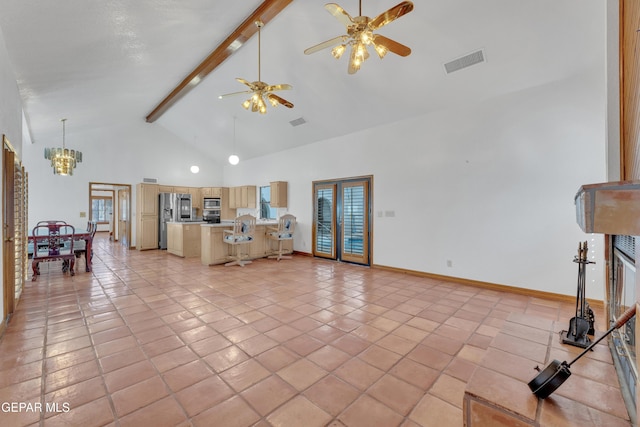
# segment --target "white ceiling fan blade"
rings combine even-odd
[[[253,92],[249,90],[248,91],[244,91],[229,93],[221,95],[218,96],[219,99],[221,99],[237,95],[244,94],[249,94]]]
[[[354,23],[353,19],[343,8],[338,5],[334,3],[329,3],[324,6],[326,10],[330,13],[339,21],[346,27],[348,27]]]
[[[346,43],[348,39],[348,36],[342,35],[326,41],[319,44],[306,49],[303,53],[308,55],[327,48],[343,43]]]

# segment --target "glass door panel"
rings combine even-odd
[[[342,218],[341,235],[342,247],[341,260],[363,264],[368,264],[368,193],[367,189],[368,185],[368,181],[358,181],[342,183]]]
[[[336,184],[329,184],[327,185],[316,185],[314,193],[315,206],[314,211],[313,245],[313,255],[316,256],[334,259],[336,258],[335,229],[336,231],[336,205],[335,201],[336,197]]]
[[[370,192],[371,178],[353,178],[331,181],[314,182],[314,205],[313,244],[313,255],[316,256],[367,265],[370,265],[370,248],[369,237],[371,233],[370,226]]]

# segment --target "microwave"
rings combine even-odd
[[[221,205],[221,201],[220,198],[204,198],[203,209],[220,209]]]

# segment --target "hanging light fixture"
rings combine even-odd
[[[228,160],[231,165],[237,165],[239,162],[239,157],[236,153],[235,155],[236,149],[236,118],[234,115],[234,124],[233,131],[234,129],[233,138],[233,153],[235,153],[229,156]]]
[[[274,91],[287,90],[292,89],[292,86],[288,84],[269,85],[261,80],[261,29],[265,24],[258,19],[255,23],[258,29],[258,80],[253,82],[240,78],[236,78],[237,81],[248,86],[250,90],[246,91],[231,93],[219,96],[220,99],[230,96],[241,94],[251,94],[251,96],[241,104],[245,109],[262,114],[266,114],[267,110],[267,100],[272,107],[282,105],[288,108],[293,108],[293,104],[277,95],[273,93]]]
[[[334,58],[338,59],[346,52],[347,48],[351,48],[348,70],[348,74],[355,74],[369,57],[368,47],[372,46],[381,60],[389,52],[405,57],[412,53],[410,48],[395,41],[373,32],[413,10],[413,4],[410,0],[402,2],[372,19],[366,16],[362,16],[362,1],[359,0],[359,16],[352,17],[341,7],[334,3],[327,3],[324,8],[346,27],[347,34],[336,37],[306,49],[304,53],[308,55],[323,49],[332,47],[331,52]]]
[[[51,161],[51,165],[53,169],[53,173],[64,176],[69,175],[69,176],[73,175],[73,171],[78,163],[82,162],[82,153],[79,151],[67,149],[65,146],[65,123],[67,119],[61,119],[62,125],[62,148],[45,148],[44,153],[45,158]]]

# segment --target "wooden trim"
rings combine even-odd
[[[191,90],[197,86],[205,77],[213,71],[228,58],[239,48],[238,43],[242,46],[257,32],[256,20],[261,20],[265,25],[278,15],[289,4],[294,0],[266,0],[247,18],[201,63],[179,84],[175,87],[171,93],[160,102],[146,118],[146,122],[151,123],[155,121],[174,104]]]
[[[576,298],[572,296],[548,292],[491,283],[474,280],[442,275],[399,268],[380,265],[372,265],[373,268],[416,276],[451,282],[502,292],[507,292],[532,297],[567,302],[575,302]],[[604,308],[604,304],[602,300],[587,299],[591,307],[602,309]]]
[[[620,92],[621,164],[621,180],[628,180],[640,179],[640,152],[639,148],[640,132],[640,67],[638,59],[640,58],[640,43],[637,29],[640,25],[640,3],[636,0],[620,0],[620,19],[619,23],[620,39]]]
[[[10,316],[8,317],[5,316],[5,318],[1,319],[0,324],[0,338],[3,337],[4,332],[6,331],[7,325],[7,319],[11,317]]]
[[[294,249],[293,254],[296,255],[309,257],[313,257],[313,254],[308,252],[296,251]]]

